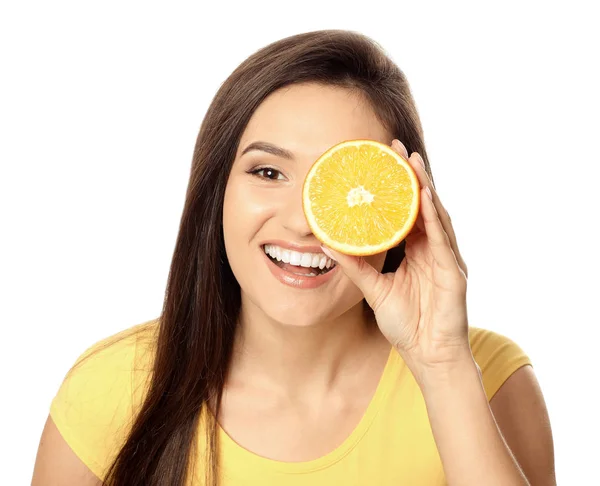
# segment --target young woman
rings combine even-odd
[[[451,221],[434,186],[417,111],[405,76],[374,41],[355,32],[331,30],[300,34],[268,45],[243,62],[221,87],[208,110],[197,139],[188,189],[161,316],[94,344],[71,368],[51,405],[34,470],[33,485],[177,486],[187,484],[225,485],[379,485],[555,485],[552,435],[544,401],[529,359],[515,342],[497,333],[469,325],[466,304],[467,268],[459,250]],[[322,247],[307,225],[302,208],[301,187],[310,166],[327,149],[341,141],[362,138],[389,144],[411,162],[422,184],[422,205],[416,226],[399,247],[367,258],[350,257]],[[306,252],[325,266],[321,269],[292,264]],[[291,256],[291,263],[277,260],[278,254]]]

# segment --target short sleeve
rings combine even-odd
[[[494,395],[508,378],[516,371],[523,366],[532,364],[531,360],[521,347],[515,342],[509,338],[499,333],[481,328],[469,327],[469,336],[471,348],[475,360],[481,369],[483,382],[488,401],[490,401]]]
[[[131,426],[132,408],[131,392],[132,388],[131,381],[133,361],[135,354],[135,337],[124,331],[97,342],[83,352],[66,375],[50,405],[50,414],[62,436],[75,453],[97,477],[103,480],[108,467],[124,443]]]

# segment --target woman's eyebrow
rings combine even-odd
[[[293,154],[289,151],[285,149],[270,143],[262,141],[255,141],[246,147],[242,153],[242,156],[247,153],[253,150],[263,151],[269,153],[278,157],[284,158],[290,160],[295,160]]]

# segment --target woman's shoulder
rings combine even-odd
[[[518,369],[525,365],[532,365],[531,360],[520,345],[508,336],[495,331],[479,327],[469,327],[469,340],[473,356],[481,370],[484,386],[489,401],[503,383]]]
[[[141,374],[146,375],[150,368],[140,366],[140,349],[147,349],[146,343],[152,342],[157,328],[157,319],[153,319],[117,332],[94,343],[81,353],[67,372],[50,406],[50,415],[65,440],[74,451],[98,477],[102,478],[107,465],[126,437],[133,420],[134,402],[134,387]]]

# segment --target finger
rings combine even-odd
[[[449,236],[444,229],[435,205],[427,192],[427,188],[422,188],[421,211],[425,226],[428,241],[433,257],[441,268],[450,271],[460,268],[462,270],[458,262],[458,259],[452,247]]]
[[[425,169],[423,160],[417,152],[413,152],[408,159],[416,173],[422,187],[429,187],[432,194],[434,205],[442,225],[449,238],[452,249],[454,252],[461,268],[467,276],[468,272],[467,266],[459,251],[456,235],[448,212],[443,205]]]
[[[343,254],[321,244],[322,251],[329,257],[332,258],[341,269],[363,294],[367,302],[375,312],[389,291],[388,284],[389,279],[379,272],[362,257]]]
[[[410,162],[408,152],[404,144],[397,139],[394,139],[391,145],[394,150],[402,156],[408,161]],[[424,222],[420,213],[417,217],[414,227],[424,233],[425,231]],[[415,231],[411,230],[411,233]]]
[[[397,138],[392,141],[392,148],[409,162],[415,171],[422,187],[429,187],[432,194],[434,204],[444,230],[447,234],[450,242],[451,247],[462,270],[468,277],[468,271],[466,263],[460,254],[454,229],[448,212],[444,207],[438,195],[426,170],[423,160],[417,152],[414,152],[409,158],[407,148]],[[425,233],[425,224],[420,213],[414,226]]]
[[[416,218],[415,222],[413,226],[406,236],[405,238],[412,236],[426,233],[425,226],[421,212],[419,211]]]
[[[394,139],[392,142],[391,146],[401,155],[407,160],[409,159],[409,155],[407,150],[403,143],[398,140],[399,139]]]

